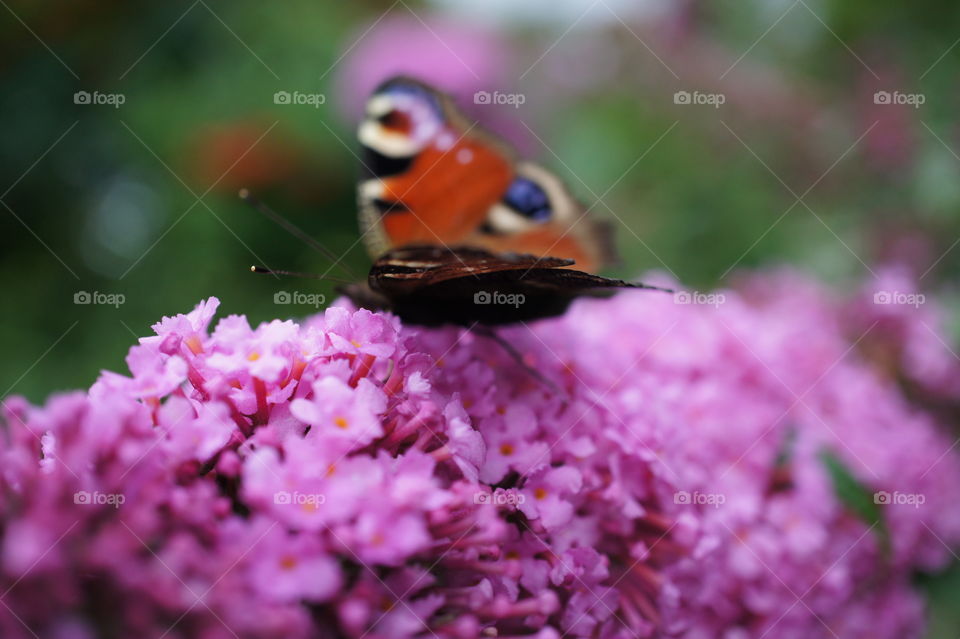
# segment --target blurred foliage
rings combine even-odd
[[[246,313],[253,324],[280,315],[306,315],[312,308],[276,306],[276,291],[324,292],[331,299],[334,283],[250,275],[251,262],[323,274],[329,262],[242,204],[235,192],[244,185],[343,258],[352,273],[364,274],[370,261],[356,240],[353,120],[339,108],[354,82],[342,72],[348,60],[365,55],[370,33],[396,19],[423,19],[423,41],[443,40],[441,23],[474,27],[460,3],[314,2],[291,0],[274,6],[248,0],[159,3],[142,0],[99,0],[56,4],[9,0],[0,21],[0,115],[5,126],[0,145],[0,276],[5,310],[0,315],[0,390],[39,400],[52,391],[90,385],[101,368],[120,370],[127,347],[162,315],[189,310],[199,299],[216,294],[225,313]],[[477,88],[524,92],[526,105],[502,114],[520,147],[559,172],[596,215],[621,220],[617,241],[625,259],[619,274],[631,276],[648,269],[669,270],[690,287],[725,286],[735,270],[792,263],[842,287],[870,279],[869,267],[887,261],[905,262],[948,307],[957,308],[955,283],[960,266],[960,143],[957,126],[960,6],[947,0],[879,4],[865,0],[758,0],[609,2],[604,6],[539,3],[544,11],[482,16],[508,66],[498,78],[475,77]],[[273,104],[278,90],[318,92],[329,98],[320,108]],[[676,105],[671,96],[679,90],[723,93],[722,107]],[[926,101],[919,107],[874,104],[875,90],[921,93]],[[77,291],[124,294],[122,307],[73,304]],[[74,104],[75,91],[124,94],[122,106]],[[956,617],[937,617],[936,636],[956,636],[945,629]],[[401,57],[409,42],[399,39],[392,46]],[[950,600],[934,588],[934,601]]]

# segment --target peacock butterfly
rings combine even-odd
[[[568,268],[575,263],[589,272],[614,260],[608,225],[589,217],[558,177],[537,164],[520,159],[509,145],[469,120],[449,96],[418,80],[400,76],[384,81],[370,96],[357,134],[362,147],[362,174],[358,186],[359,221],[364,240],[374,262],[365,285],[350,285],[343,290],[360,306],[390,309],[407,322],[418,324],[500,325],[562,314],[573,298],[626,287],[659,288],[607,278]]]

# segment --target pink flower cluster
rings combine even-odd
[[[563,317],[500,332],[551,384],[541,383],[490,339],[464,330],[405,328],[392,316],[338,306],[304,322],[274,321],[252,329],[241,316],[227,316],[209,330],[217,299],[160,322],[127,356],[131,376],[105,372],[89,391],[56,396],[38,408],[17,397],[4,400],[0,463],[0,636],[81,639],[104,637],[228,638],[579,637],[914,637],[922,631],[924,609],[909,584],[912,572],[942,567],[960,538],[960,463],[943,424],[872,367],[851,338],[848,308],[794,275],[754,279],[742,293],[724,292],[709,306],[642,291],[578,303]]]

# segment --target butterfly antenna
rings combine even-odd
[[[303,242],[328,259],[333,265],[340,266],[355,282],[358,278],[351,270],[348,265],[344,264],[341,259],[315,239],[254,196],[248,189],[242,188],[239,192],[239,197],[267,218]],[[271,271],[267,272],[282,273],[279,271]]]
[[[259,274],[268,274],[276,276],[287,276],[308,279],[313,279],[326,281],[330,281],[347,284],[353,284],[354,280],[347,279],[330,276],[325,276],[311,273],[307,273],[285,270],[273,269],[261,266],[254,265],[249,268],[251,272]]]
[[[631,282],[630,285],[632,288],[636,288],[659,291],[674,294],[672,293],[677,293],[675,289],[646,284],[639,282]]]

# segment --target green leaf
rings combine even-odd
[[[822,449],[819,455],[824,464],[833,484],[834,492],[838,499],[847,510],[870,526],[877,536],[883,556],[889,558],[891,550],[889,530],[883,518],[881,509],[874,499],[874,493],[856,478],[838,456],[828,449]]]

